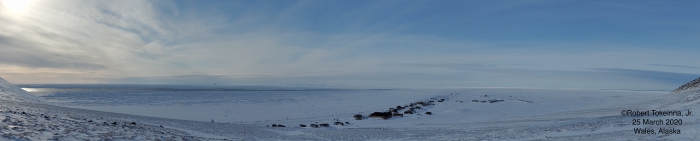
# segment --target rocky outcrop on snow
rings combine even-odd
[[[1,78],[0,79],[0,100],[24,102],[43,103],[44,101],[42,98],[37,96],[37,95],[30,93],[11,83]]]
[[[659,107],[657,108],[665,108],[675,106],[685,106],[683,107],[692,106],[690,107],[699,106],[700,104],[700,91],[700,78],[698,78],[687,83],[672,91],[670,94],[674,95],[668,98],[672,98],[672,100],[667,101]]]
[[[676,89],[671,92],[674,93],[675,93],[687,90],[697,89],[700,88],[700,78],[699,78],[697,79],[696,79],[687,83]]]

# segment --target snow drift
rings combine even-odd
[[[0,79],[0,100],[11,101],[22,102],[43,103],[44,103],[44,100],[36,95],[28,92],[13,84],[1,78]]]

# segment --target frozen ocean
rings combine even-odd
[[[693,89],[671,93],[667,91],[605,90],[587,89],[488,88],[393,89],[357,89],[237,86],[136,85],[20,85],[22,89],[4,93],[5,98],[0,106],[7,111],[2,123],[8,127],[4,134],[10,138],[37,140],[44,138],[63,139],[102,139],[149,140],[154,139],[177,140],[481,140],[639,140],[657,139],[688,140],[698,139],[700,135],[696,125],[700,120],[692,115],[675,117],[657,116],[643,117],[648,120],[670,119],[683,121],[682,125],[660,126],[671,131],[682,131],[682,134],[664,134],[655,128],[655,134],[641,134],[637,129],[651,129],[659,126],[638,125],[633,121],[641,117],[620,114],[627,111],[663,110],[670,111],[680,111],[685,114],[698,109],[698,91]],[[393,117],[371,116],[383,112],[393,112]],[[56,136],[50,134],[59,132],[63,136]],[[27,123],[38,125],[20,126]]]

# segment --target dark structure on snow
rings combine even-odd
[[[387,119],[392,117],[392,113],[390,112],[375,112],[369,115],[371,116],[368,117],[377,117],[385,119]]]
[[[356,120],[362,120],[363,118],[364,117],[360,114],[357,114],[353,116]]]

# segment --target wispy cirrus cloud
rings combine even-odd
[[[663,64],[648,64],[654,66],[670,67],[678,68],[691,69],[698,69],[698,67],[691,66],[685,65],[679,65]]]

